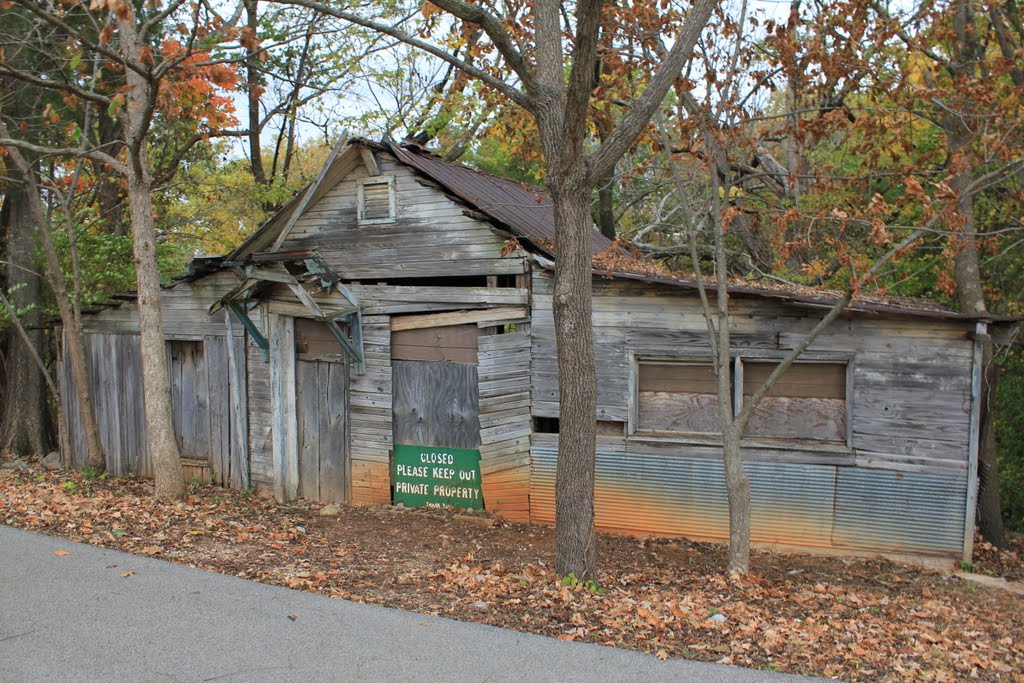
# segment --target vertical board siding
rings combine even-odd
[[[363,321],[363,335],[366,372],[362,375],[351,374],[349,388],[349,423],[351,470],[351,503],[362,505],[382,504],[391,502],[390,459],[392,444],[392,373],[390,355],[390,316],[364,316]]]
[[[250,476],[253,485],[272,490],[274,485],[272,445],[273,435],[273,424],[271,411],[269,363],[263,359],[262,352],[250,338],[245,349],[247,372],[248,398],[248,409]]]
[[[348,364],[344,362],[314,361],[298,360],[296,364],[296,394],[299,448],[299,482],[298,495],[305,498],[335,503],[348,503],[348,458],[346,418],[347,408]]]
[[[146,452],[146,426],[142,393],[140,343],[137,335],[123,334],[88,334],[84,337],[90,389],[93,399],[99,433],[106,457],[107,470],[116,477],[132,473],[151,475],[151,467]],[[63,402],[68,426],[67,444],[70,449],[71,462],[76,467],[84,467],[87,459],[87,449],[76,389],[65,349],[64,360],[61,364]]]
[[[530,440],[532,425],[530,393],[531,341],[529,331],[511,334],[483,336],[478,338],[479,408],[481,467],[484,502],[487,509],[513,521],[528,522],[530,513]]]

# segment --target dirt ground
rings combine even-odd
[[[558,578],[553,571],[553,531],[547,527],[506,523],[454,511],[342,508],[334,515],[320,515],[323,505],[301,501],[285,505],[214,487],[193,487],[186,502],[177,505],[159,504],[152,500],[152,482],[138,479],[88,479],[79,473],[50,472],[33,467],[0,470],[0,523],[301,590],[562,638],[635,649],[665,658],[679,657],[851,680],[1024,680],[1024,596],[973,584],[956,576],[887,562],[754,552],[750,577],[725,576],[725,547],[676,539],[644,539],[611,535],[599,536],[600,581],[594,585]],[[973,571],[1019,579],[1024,575],[1024,548],[1020,542],[1008,553],[981,543]]]

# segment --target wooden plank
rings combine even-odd
[[[475,364],[414,361],[394,361],[393,366],[393,386],[394,440],[398,443],[456,448],[476,449],[480,446],[479,401],[477,390],[477,368]]]
[[[320,481],[319,477],[320,459],[320,429],[319,420],[321,395],[319,381],[318,363],[314,361],[296,361],[295,370],[296,383],[295,390],[297,429],[299,440],[298,452],[299,462],[299,475],[298,496],[317,501],[320,495]]]
[[[349,366],[347,362],[330,362],[322,361],[317,364],[320,368],[319,376],[321,401],[320,410],[320,499],[327,502],[340,503],[348,503],[349,474],[349,455],[347,425],[347,403]]]
[[[270,336],[270,370],[272,427],[271,438],[272,447],[275,497],[282,502],[293,500],[297,495],[299,479],[298,464],[298,441],[294,395],[295,379],[294,326],[291,317],[271,315],[269,320]]]
[[[393,332],[397,331],[456,325],[473,324],[481,322],[498,322],[509,319],[523,318],[527,315],[525,307],[507,306],[487,309],[460,311],[455,312],[404,316],[392,318],[391,327]]]

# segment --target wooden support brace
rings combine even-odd
[[[267,339],[248,315],[243,305],[236,302],[230,302],[226,305],[242,324],[245,329],[250,335],[261,350],[264,361],[267,361],[269,356],[269,343]]]

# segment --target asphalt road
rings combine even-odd
[[[64,680],[69,681],[319,681],[323,680],[454,681],[634,681],[660,680],[761,682],[799,679],[766,672],[676,660],[663,661],[634,652],[555,639],[327,598],[30,533],[0,525],[0,681]]]

